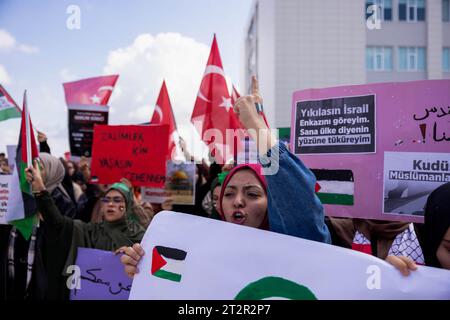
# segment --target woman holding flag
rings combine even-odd
[[[27,179],[32,187],[38,210],[42,216],[47,230],[47,238],[57,244],[58,254],[51,257],[59,261],[48,261],[53,265],[65,265],[62,270],[58,268],[48,274],[49,279],[66,271],[68,266],[74,264],[78,247],[92,248],[111,251],[123,250],[123,246],[129,246],[141,240],[145,230],[138,222],[131,218],[133,203],[132,190],[124,183],[115,183],[109,188],[101,199],[101,210],[103,217],[103,221],[98,223],[87,223],[64,216],[60,212],[43,181],[38,162],[34,160],[33,166],[26,170]],[[59,297],[53,298],[67,298],[69,292],[66,287],[62,288],[65,281],[58,280],[59,286],[62,290]]]

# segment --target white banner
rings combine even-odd
[[[0,224],[7,224],[6,217],[9,199],[10,192],[9,187],[12,175],[0,175]]]
[[[171,212],[162,212],[155,216],[141,243],[146,253],[139,264],[140,273],[135,276],[129,299],[179,299],[183,300],[198,299],[267,299],[271,298],[298,299],[450,299],[450,271],[421,266],[408,277],[404,277],[394,267],[382,260],[366,254],[321,243],[196,216]]]
[[[18,220],[24,218],[24,210],[22,198],[19,184],[19,180],[17,170],[13,170],[13,175],[0,175],[0,224],[8,224],[9,221]]]

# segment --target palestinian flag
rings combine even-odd
[[[3,121],[12,118],[20,118],[21,116],[21,112],[19,107],[5,89],[0,85],[0,121]]]
[[[161,246],[154,246],[152,256],[152,261],[151,272],[154,276],[168,280],[177,282],[181,281],[182,274],[182,270],[184,266],[184,261],[188,252],[178,249]]]
[[[16,157],[16,165],[19,175],[20,189],[21,189],[24,206],[24,219],[11,221],[9,222],[14,225],[21,232],[25,239],[29,239],[31,235],[33,227],[37,223],[36,213],[37,209],[34,197],[32,193],[31,185],[27,181],[25,171],[26,168],[32,166],[32,161],[38,158],[38,150],[33,130],[32,124],[28,110],[26,98],[26,90],[24,94],[21,128]]]
[[[350,170],[336,170],[316,169],[312,169],[317,181],[315,191],[317,195],[323,204],[342,205],[347,205],[349,206],[354,205],[354,183],[353,172]]]

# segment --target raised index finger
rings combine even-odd
[[[255,95],[259,95],[259,84],[257,79],[255,75],[253,75],[252,78],[252,94]]]

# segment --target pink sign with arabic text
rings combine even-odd
[[[428,80],[408,82],[384,83],[303,90],[293,93],[291,132],[291,148],[314,173],[317,179],[316,191],[324,206],[327,215],[341,217],[357,217],[370,219],[423,222],[424,207],[428,196],[438,186],[450,181],[450,80]]]

